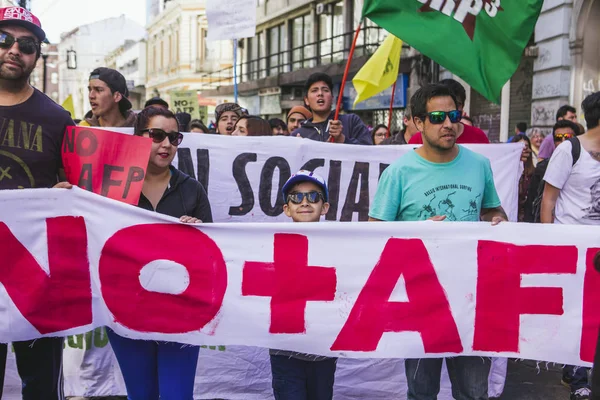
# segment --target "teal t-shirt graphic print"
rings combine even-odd
[[[401,157],[386,169],[382,175],[378,187],[369,215],[373,218],[386,221],[413,221],[426,220],[435,216],[446,216],[446,221],[479,221],[481,208],[494,208],[501,205],[494,183],[490,161],[483,156],[459,145],[459,152],[456,158],[448,163],[433,163],[426,160],[413,151]]]

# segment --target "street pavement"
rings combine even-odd
[[[570,396],[569,390],[561,384],[562,370],[562,365],[541,363],[539,365],[539,370],[536,362],[531,360],[526,360],[518,361],[511,359],[508,364],[508,369],[505,389],[499,400],[569,400]]]
[[[562,375],[562,365],[541,363],[538,365],[535,361],[529,360],[523,360],[519,361],[512,359],[508,362],[507,378],[504,392],[498,400],[569,400],[570,396],[569,390],[560,383]],[[103,398],[93,398],[93,400],[125,400],[125,397],[105,397]],[[70,398],[74,400],[83,398]]]

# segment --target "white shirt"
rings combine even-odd
[[[594,159],[582,146],[580,157],[573,167],[572,145],[569,141],[565,141],[556,148],[551,158],[544,177],[544,181],[561,190],[555,208],[555,223],[560,224],[595,225],[600,225],[600,162]]]

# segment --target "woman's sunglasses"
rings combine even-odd
[[[322,193],[315,191],[309,192],[300,192],[292,193],[288,194],[287,198],[288,202],[290,201],[295,204],[301,204],[305,198],[311,203],[315,204],[319,202],[323,197]]]
[[[183,134],[178,132],[166,132],[161,129],[153,128],[155,129],[146,129],[142,130],[143,133],[147,132],[150,138],[156,143],[162,143],[167,136],[170,143],[174,146],[179,146],[183,139]]]
[[[39,43],[34,39],[29,37],[19,38],[18,39],[11,35],[5,32],[0,32],[0,48],[5,49],[10,49],[16,41],[18,43],[20,52],[27,55],[35,54],[39,48]]]
[[[454,110],[448,112],[440,111],[436,111],[428,113],[427,112],[427,116],[432,124],[443,124],[447,117],[449,118],[451,123],[459,123],[462,118],[462,111],[458,110]]]

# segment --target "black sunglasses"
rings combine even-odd
[[[167,136],[170,143],[174,146],[180,145],[183,139],[183,134],[178,132],[166,132],[161,129],[153,128],[155,129],[146,129],[142,130],[142,133],[147,132],[150,138],[152,138],[155,143],[162,143]]]
[[[295,204],[301,204],[305,197],[309,203],[314,203],[312,204],[318,203],[322,198],[324,201],[323,193],[316,191],[312,191],[310,192],[300,192],[292,193],[288,194],[287,198],[288,202],[290,201]]]
[[[20,52],[24,54],[29,55],[36,53],[38,51],[40,44],[34,39],[29,37],[17,38],[5,32],[0,32],[0,48],[5,49],[10,49],[16,41],[18,43]]]
[[[438,111],[434,111],[426,114],[432,124],[443,124],[447,117],[449,118],[451,123],[459,123],[462,118],[462,111],[458,110],[448,111],[450,112]]]

